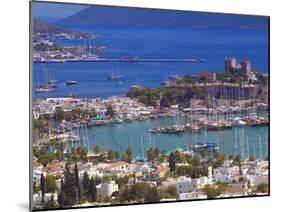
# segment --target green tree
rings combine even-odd
[[[85,171],[83,175],[82,185],[82,189],[86,192],[84,193],[88,193],[88,188],[90,181],[90,179],[88,173]]]
[[[53,193],[58,189],[57,187],[56,180],[55,176],[49,175],[47,175],[45,179],[46,191],[48,193]]]
[[[176,163],[181,163],[186,162],[186,158],[185,154],[178,151],[177,151],[170,153],[168,160],[169,162],[169,167],[171,171],[175,171],[176,169]]]
[[[167,96],[163,96],[161,99],[160,103],[160,107],[165,107],[163,108],[167,107],[170,107],[171,105],[171,103],[168,97]]]
[[[107,156],[108,160],[113,160],[115,157],[115,153],[111,148],[109,151],[108,149]]]
[[[255,161],[255,158],[253,154],[250,154],[249,157],[249,161]]]
[[[201,82],[202,81],[207,81],[209,78],[209,72],[207,71],[203,71],[205,72],[202,72],[199,74]]]
[[[75,180],[76,188],[77,196],[79,203],[81,200],[81,191],[79,177],[79,173],[76,161],[75,164],[74,172],[75,176]]]
[[[61,190],[58,196],[58,203],[61,208],[65,207],[64,206],[64,204],[65,194],[63,190],[64,188],[64,183],[62,177],[61,180]]]
[[[202,176],[208,176],[208,167],[204,165],[205,166],[195,166],[189,165],[191,166],[178,166],[176,169],[176,174],[179,176],[187,176],[192,178],[193,179],[198,178]]]
[[[93,178],[94,182],[95,185],[99,185],[102,181],[102,180],[99,176],[95,176],[97,177]]]
[[[138,182],[140,183],[136,183],[133,187],[133,191],[135,199],[142,202],[145,200],[146,196],[149,192],[150,188],[149,184],[148,184],[144,182]]]
[[[45,178],[43,174],[41,174],[40,182],[41,194],[42,199],[41,200],[42,204],[44,204],[45,193],[46,191],[45,182]]]
[[[205,159],[207,155],[207,152],[204,148],[200,153],[201,158],[204,159]]]
[[[114,154],[114,158],[117,160],[121,159],[120,158],[120,152],[119,151],[115,151]]]
[[[101,149],[100,145],[96,144],[93,149],[93,152],[96,154],[100,154],[101,153]]]
[[[89,185],[88,194],[88,201],[91,202],[96,202],[97,198],[96,185],[94,180],[93,177],[91,177]]]
[[[53,117],[54,121],[58,122],[62,122],[60,121],[64,120],[65,112],[59,107],[58,106],[55,110]]]
[[[242,166],[242,159],[241,154],[240,156],[239,154],[235,156],[233,160],[233,164],[238,166],[239,167],[240,175],[242,172],[241,168]]]
[[[157,148],[154,149],[154,154],[157,159],[160,155],[160,150]]]
[[[156,187],[150,187],[147,193],[146,194],[145,198],[145,202],[159,202],[161,197],[160,196],[160,195]]]
[[[155,160],[155,155],[154,151],[152,147],[150,147],[147,151],[147,158],[150,162],[151,161]]]
[[[168,160],[169,162],[169,167],[171,171],[175,171],[176,169],[176,161],[177,163],[176,159],[175,154],[173,151],[169,156]]]
[[[267,193],[268,191],[268,185],[266,184],[259,184],[257,187],[257,191],[261,193]]]
[[[176,186],[175,185],[171,185],[167,187],[165,191],[165,193],[169,194],[169,197],[167,198],[176,198],[177,197],[177,193]]]
[[[62,205],[62,207],[69,206],[73,206],[71,205],[77,204],[78,200],[77,199],[77,190],[76,185],[75,176],[71,171],[68,163],[66,163],[64,173],[64,180],[62,180],[60,200],[60,205]]]
[[[126,161],[129,163],[131,163],[133,158],[132,155],[133,155],[133,151],[132,148],[129,147],[126,152]]]
[[[213,185],[205,185],[202,190],[206,194],[208,198],[213,199],[211,198],[215,198],[227,190],[228,187],[226,185],[219,183],[217,183]]]
[[[106,116],[110,116],[108,117],[113,118],[115,116],[115,112],[112,106],[113,105],[108,105],[106,109]]]

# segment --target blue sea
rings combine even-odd
[[[54,92],[39,94],[34,94],[34,98],[43,97],[56,97],[67,96],[72,93],[79,97],[87,97],[91,98],[100,97],[105,98],[115,95],[125,95],[132,84],[138,84],[151,87],[159,87],[161,81],[167,80],[169,75],[173,75],[194,74],[203,71],[224,71],[224,57],[235,56],[239,62],[244,59],[251,61],[253,69],[264,73],[268,73],[268,35],[267,30],[239,29],[213,29],[175,28],[129,27],[97,27],[86,25],[72,26],[63,26],[69,29],[98,34],[98,38],[90,41],[80,40],[61,40],[55,41],[59,44],[68,45],[79,45],[104,46],[108,48],[106,52],[96,52],[99,56],[107,58],[119,58],[130,55],[134,55],[141,58],[186,58],[205,59],[206,62],[185,63],[181,62],[159,63],[155,62],[149,63],[132,63],[85,62],[42,64],[34,64],[34,73],[33,78],[34,86],[48,78],[56,78],[58,81],[58,89]],[[107,80],[107,76],[111,73],[117,73],[123,75],[122,83]],[[79,85],[75,87],[69,87],[62,85],[68,80],[74,80],[79,82]]]
[[[83,128],[78,131],[83,142],[81,143],[83,147],[88,148],[87,139],[89,140],[89,146],[91,150],[97,144],[101,146],[104,152],[113,149],[125,153],[128,147],[133,148],[133,155],[145,157],[146,155],[146,150],[150,147],[158,148],[162,151],[169,152],[179,148],[185,151],[189,149],[190,145],[193,145],[197,143],[205,143],[209,142],[216,143],[220,148],[220,152],[225,153],[228,155],[235,155],[239,154],[246,158],[252,153],[255,157],[255,158],[264,159],[268,156],[268,126],[252,127],[234,127],[228,130],[214,131],[203,131],[199,133],[192,133],[188,132],[180,134],[152,134],[148,133],[149,129],[157,127],[164,127],[186,122],[185,118],[181,117],[168,118],[161,118],[152,120],[138,121],[134,121],[129,123],[115,124],[97,127],[92,127],[87,129]],[[76,146],[74,145],[70,145],[69,148]]]
[[[159,87],[161,82],[168,79],[169,75],[195,74],[204,71],[224,71],[224,57],[235,56],[239,62],[244,59],[251,61],[253,69],[264,73],[268,73],[268,34],[266,30],[226,29],[155,28],[133,27],[95,27],[86,25],[76,26],[64,26],[78,31],[95,33],[100,36],[96,39],[91,41],[77,40],[60,40],[55,42],[65,45],[85,45],[105,46],[109,49],[105,52],[96,54],[106,58],[119,58],[130,55],[134,55],[141,58],[188,58],[205,59],[206,62],[185,63],[181,62],[148,62],[116,62],[112,63],[106,62],[82,62],[64,63],[34,64],[33,80],[34,86],[48,78],[58,80],[58,86],[55,92],[45,93],[34,93],[32,98],[62,97],[67,96],[71,93],[78,97],[95,98],[99,97],[103,98],[126,95],[131,85],[136,84],[151,87]],[[118,124],[89,128],[88,132],[90,148],[99,143],[104,150],[113,149],[123,152],[129,147],[133,147],[135,156],[140,155],[150,146],[157,147],[168,152],[178,147],[186,150],[190,144],[194,144],[198,142],[216,142],[220,147],[220,151],[229,154],[242,154],[246,156],[253,153],[257,158],[265,158],[268,154],[268,126],[256,127],[235,128],[219,132],[209,132],[197,134],[186,133],[179,135],[148,135],[147,130],[153,127],[171,125],[175,120],[171,118],[153,120],[135,121],[130,123]],[[112,73],[124,75],[119,84],[115,81],[107,80],[107,76]],[[74,80],[80,83],[76,86],[67,87],[63,84],[68,80]],[[85,137],[86,133],[82,128],[80,132],[81,137]]]

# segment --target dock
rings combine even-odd
[[[77,58],[57,59],[49,59],[34,60],[35,63],[55,63],[74,62],[135,62],[133,63],[140,62],[186,62],[190,63],[199,62],[204,62],[207,60],[203,59],[183,58],[155,58],[133,59],[129,59],[119,58],[121,59],[115,58]]]

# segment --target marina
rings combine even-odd
[[[231,109],[223,106],[225,112],[220,112],[223,108],[212,109],[208,112],[201,112],[195,111],[185,110],[181,111],[173,109],[167,110],[160,110],[149,107],[145,107],[141,104],[135,101],[125,97],[117,97],[104,100],[98,99],[83,99],[65,98],[41,100],[36,103],[34,108],[42,113],[53,113],[51,109],[53,105],[61,105],[67,112],[70,108],[75,109],[78,105],[80,109],[97,108],[102,111],[109,102],[117,107],[119,116],[112,118],[101,115],[91,118],[87,117],[83,118],[79,118],[75,121],[65,121],[51,129],[52,133],[60,142],[62,137],[67,149],[82,147],[86,148],[90,150],[97,144],[102,146],[104,151],[114,149],[124,153],[129,146],[133,148],[135,157],[142,154],[151,147],[158,148],[162,151],[168,152],[180,148],[187,151],[192,149],[190,145],[214,143],[218,146],[220,152],[230,155],[235,155],[240,154],[247,158],[250,154],[254,154],[256,158],[263,158],[267,157],[268,120],[267,118],[268,114],[265,106]]]
[[[166,118],[162,118],[150,120],[150,119],[142,121],[132,121],[128,123],[101,126],[88,128],[87,133],[91,149],[96,144],[102,145],[105,151],[112,148],[116,149],[124,153],[129,146],[135,149],[134,156],[141,155],[150,147],[156,147],[163,151],[169,152],[178,148],[185,150],[189,150],[189,145],[194,145],[198,143],[205,143],[212,142],[219,146],[221,152],[230,155],[242,154],[244,158],[250,154],[254,154],[256,158],[263,159],[267,157],[268,150],[267,144],[268,128],[267,126],[253,127],[235,127],[229,130],[211,131],[207,131],[203,130],[199,133],[193,133],[191,132],[174,134],[150,134],[146,132],[151,128],[157,126],[165,126],[170,123],[175,122],[175,118],[168,117]],[[85,129],[83,128],[78,130],[82,137],[86,134]]]
[[[56,22],[33,18],[32,53],[32,119],[31,123],[32,149],[30,160],[32,164],[32,194],[34,209],[55,209],[89,206],[115,205],[200,199],[253,196],[264,196],[269,194],[269,133],[270,121],[268,57],[268,32],[265,27],[268,23],[267,17],[242,16],[236,15],[200,13],[204,21],[198,22],[196,12],[144,10],[140,8],[127,8],[81,5],[82,9]],[[38,11],[48,9],[47,4]],[[41,2],[32,2],[32,4],[46,4]]]

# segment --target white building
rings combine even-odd
[[[98,168],[93,166],[92,163],[88,163],[84,164],[81,163],[77,163],[78,169],[79,178],[83,178],[85,172],[87,172],[87,173],[89,177],[89,178],[97,176],[102,177],[102,175],[99,171]]]
[[[194,179],[187,178],[184,180],[180,181],[176,183],[177,194],[179,195],[181,193],[186,193],[195,191],[203,187],[203,186],[208,184],[208,180],[207,177],[200,177],[202,178]]]
[[[232,166],[230,162],[229,161],[225,161],[223,165],[219,167],[214,169],[214,175],[219,174],[229,174],[234,175],[232,176],[238,175],[240,174],[240,170],[238,166]]]
[[[254,186],[254,185],[258,186],[260,184],[268,184],[268,175],[251,175],[247,176],[249,183],[250,186]]]
[[[166,173],[170,170],[169,167],[157,167],[157,169],[156,169],[151,173],[150,178],[152,180],[158,180],[163,177],[164,177]]]
[[[202,192],[198,192],[194,191],[196,192],[184,193],[180,193],[179,196],[179,200],[188,200],[203,199],[207,199],[207,195]]]
[[[228,185],[232,188],[235,188],[240,189],[238,188],[248,189],[248,182],[243,180],[241,181],[233,182]]]
[[[122,161],[118,161],[120,162],[113,163],[108,165],[103,168],[102,168],[100,172],[101,172],[103,176],[113,176],[124,177],[125,175],[130,174],[130,168],[129,163]]]
[[[228,183],[231,181],[232,176],[231,174],[227,174],[217,173],[215,174],[214,175],[214,180],[215,182]]]
[[[187,193],[191,192],[196,191],[199,189],[204,188],[202,187],[210,183],[210,179],[209,181],[208,177],[202,177],[195,179],[188,178],[184,176],[181,176],[181,177],[173,179],[168,179],[162,183],[164,186],[168,186],[172,185],[176,186],[177,194],[178,195],[182,193]]]
[[[108,181],[110,182],[103,183],[96,186],[97,192],[98,195],[105,196],[111,196],[113,192],[117,191],[119,190],[118,186],[119,185],[114,182],[116,181]]]
[[[149,176],[152,171],[152,167],[151,169],[148,164],[147,164],[143,162],[138,161],[131,163],[129,166],[129,171],[133,173],[137,176]]]
[[[217,182],[226,183],[230,183],[232,178],[235,176],[240,175],[240,170],[238,166],[233,166],[229,160],[225,161],[223,165],[219,167],[214,169],[214,175],[213,173],[214,181]]]

